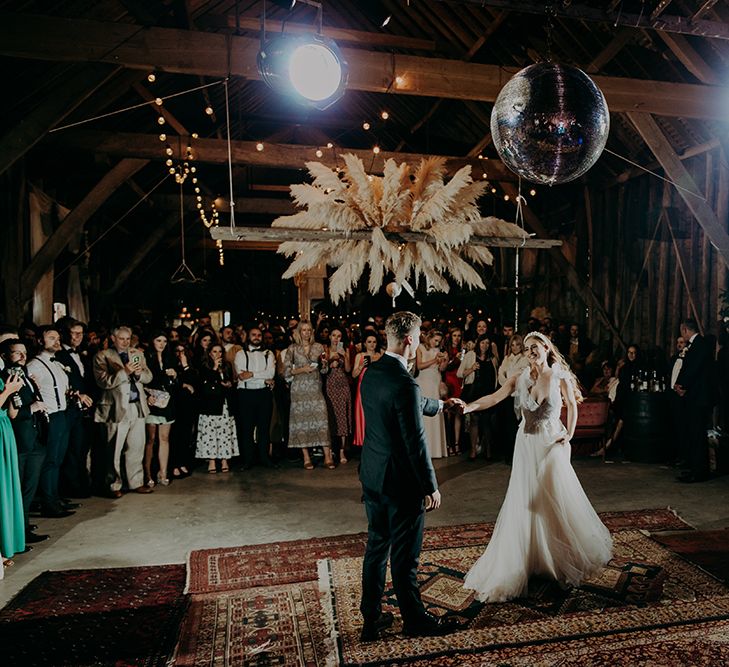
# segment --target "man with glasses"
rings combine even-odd
[[[146,364],[145,357],[141,350],[131,347],[132,330],[125,326],[119,326],[112,331],[111,338],[112,346],[97,353],[93,362],[93,372],[96,383],[102,391],[95,413],[95,422],[106,424],[108,453],[113,457],[108,488],[112,497],[119,498],[122,494],[122,482],[121,459],[123,454],[128,488],[137,493],[151,493],[152,489],[144,485],[143,461],[145,442],[145,420],[150,411],[142,386],[152,381],[152,374]]]

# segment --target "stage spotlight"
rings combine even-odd
[[[326,109],[343,96],[348,78],[348,66],[335,42],[319,34],[312,33],[299,35],[282,34],[268,41],[259,52],[257,62],[259,72],[262,78],[272,89],[290,94],[301,103],[307,104],[321,110]]]

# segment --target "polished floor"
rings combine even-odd
[[[320,466],[311,472],[289,463],[278,470],[257,470],[211,475],[199,468],[192,477],[155,490],[151,495],[128,494],[117,500],[90,498],[73,516],[63,519],[37,519],[39,533],[51,533],[51,539],[39,544],[30,553],[14,557],[15,565],[5,570],[5,579],[0,582],[0,607],[5,605],[16,592],[44,570],[133,566],[147,564],[183,563],[189,550],[212,547],[261,543],[364,531],[366,526],[354,461],[331,471]],[[573,465],[597,511],[670,507],[697,529],[729,528],[729,476],[700,484],[680,484],[674,481],[674,472],[660,466],[629,463],[602,464],[598,459],[576,460]],[[470,463],[452,458],[435,462],[443,496],[443,507],[427,516],[426,526],[495,520],[507,486],[510,468],[503,464]]]

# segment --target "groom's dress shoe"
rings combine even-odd
[[[459,625],[455,618],[438,618],[429,614],[413,625],[405,625],[403,628],[403,634],[410,637],[433,636],[440,636],[449,634],[459,629]]]
[[[380,639],[381,631],[390,627],[391,627],[394,621],[394,615],[390,612],[383,612],[375,621],[369,622],[365,621],[360,637],[360,641],[365,642],[375,641]]]

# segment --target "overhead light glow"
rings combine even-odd
[[[335,41],[316,33],[299,35],[283,34],[268,41],[258,54],[258,68],[262,78],[273,89],[290,94],[301,103],[310,105],[321,110],[325,109],[343,96],[348,76],[348,67]]]

